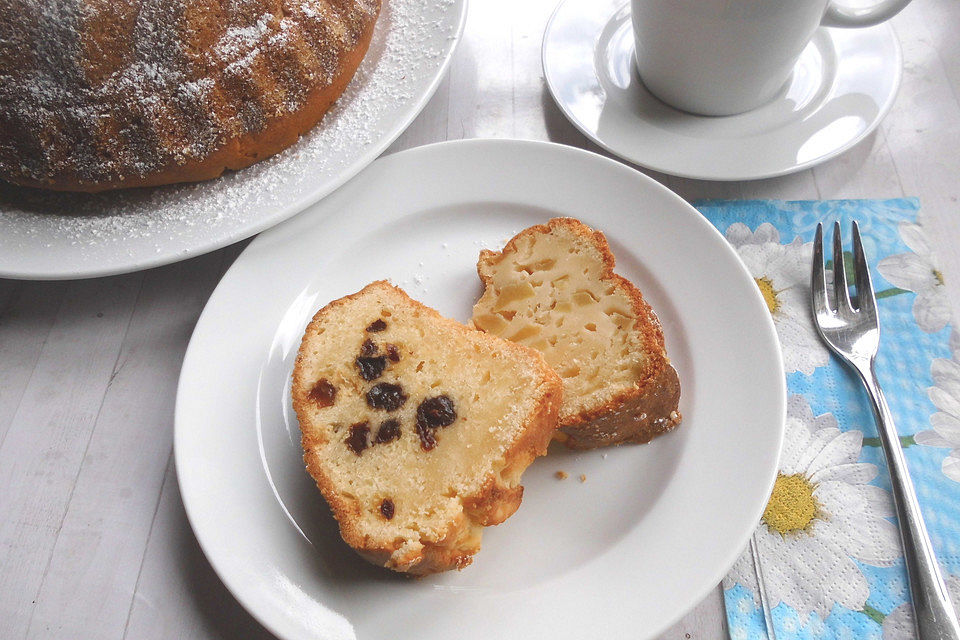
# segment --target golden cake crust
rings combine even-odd
[[[312,128],[344,91],[368,49],[381,0],[197,0],[159,0],[118,3],[107,0],[65,0],[59,3],[0,0],[0,177],[16,184],[58,190],[93,192],[117,188],[149,186],[215,178],[228,169],[241,169],[283,150]]]
[[[468,566],[480,547],[481,527],[500,524],[516,511],[522,501],[523,487],[519,485],[520,475],[535,458],[545,454],[557,426],[557,415],[562,399],[562,382],[537,351],[480,332],[444,317],[434,310],[411,298],[402,290],[384,281],[375,281],[358,292],[333,301],[318,311],[306,329],[293,372],[292,394],[293,406],[301,425],[304,459],[307,469],[330,506],[339,524],[342,539],[368,561],[391,569],[416,575],[423,575]],[[496,341],[496,347],[508,356],[528,360],[536,367],[542,383],[534,408],[529,414],[533,419],[523,427],[520,437],[513,441],[504,453],[505,466],[497,473],[487,473],[475,492],[458,496],[463,508],[433,539],[421,538],[422,547],[406,552],[401,538],[386,542],[368,534],[361,525],[361,505],[342,494],[330,476],[318,450],[326,443],[311,416],[309,390],[314,381],[308,379],[305,373],[308,358],[305,347],[329,314],[376,289],[387,289],[400,296],[432,322],[445,325],[470,340]]]
[[[680,384],[676,371],[667,363],[657,375],[639,385],[634,391],[620,395],[616,400],[596,409],[580,422],[565,425],[559,433],[559,439],[572,449],[588,449],[616,444],[630,443],[643,444],[679,425],[682,417],[677,409],[680,395]]]
[[[530,227],[517,234],[499,252],[482,250],[477,265],[478,274],[484,285],[484,296],[494,293],[492,267],[517,250],[522,243],[541,234],[549,234],[558,229],[564,229],[592,244],[599,253],[602,264],[600,279],[611,284],[628,298],[635,318],[632,330],[639,334],[648,357],[644,375],[632,385],[615,393],[603,403],[585,407],[573,414],[562,411],[556,439],[577,450],[624,443],[644,443],[678,425],[682,421],[678,406],[680,395],[679,379],[667,356],[660,322],[638,288],[625,278],[614,272],[615,258],[604,235],[573,218],[554,218],[543,224]],[[567,404],[573,400],[568,392]]]

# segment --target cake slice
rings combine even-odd
[[[485,250],[480,254],[477,271],[486,288],[473,310],[473,325],[489,333],[539,350],[564,381],[564,399],[560,411],[558,438],[572,448],[582,449],[628,442],[644,443],[676,426],[680,421],[678,406],[680,387],[678,377],[667,357],[660,322],[635,285],[613,272],[615,259],[603,234],[572,218],[556,218],[518,233],[500,252]]]
[[[522,498],[521,474],[536,456],[544,454],[555,430],[563,385],[538,352],[476,330],[442,316],[386,282],[378,281],[319,310],[305,331],[293,373],[292,402],[300,422],[305,464],[338,520],[343,539],[369,561],[403,573],[424,574],[465,567],[480,548],[482,527],[501,523],[516,511]]]

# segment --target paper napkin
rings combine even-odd
[[[923,226],[918,220],[919,203],[914,199],[816,201],[708,201],[695,204],[738,251],[762,293],[777,329],[783,353],[788,394],[786,433],[775,488],[754,536],[777,640],[828,638],[897,640],[914,638],[909,591],[890,493],[887,472],[868,398],[859,380],[822,345],[812,323],[808,302],[813,236],[818,222],[825,222],[826,255],[832,247],[831,224],[838,219],[848,241],[852,219],[859,223],[877,295],[882,334],[876,369],[898,428],[928,528],[955,603],[960,604],[960,341],[953,329],[944,277]],[[749,546],[723,582],[730,636],[734,640],[768,639],[758,593],[756,567]]]

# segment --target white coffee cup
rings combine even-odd
[[[729,115],[748,111],[771,100],[788,79],[797,60],[819,26],[838,27],[864,27],[881,23],[898,13],[911,0],[883,0],[869,8],[855,9],[841,7],[832,0],[632,0],[631,6],[639,73],[646,87],[661,100],[682,110],[702,115]]]

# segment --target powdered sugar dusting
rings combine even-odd
[[[127,270],[174,261],[237,241],[286,218],[311,200],[326,194],[368,162],[371,154],[387,146],[399,133],[397,128],[412,116],[454,46],[464,0],[386,0],[368,52],[350,85],[321,123],[296,144],[277,156],[210,182],[93,194],[69,194],[19,188],[0,182],[0,272],[22,274],[33,272],[47,276]],[[185,90],[202,95],[208,89],[201,80]],[[236,44],[256,34],[234,33]],[[235,41],[224,39],[224,47]]]
[[[322,0],[250,0],[213,7],[199,7],[190,0],[141,0],[119,3],[78,0],[44,1],[9,8],[0,3],[0,25],[14,22],[0,33],[0,157],[0,174],[13,182],[62,184],[67,183],[134,184],[144,177],[192,162],[203,161],[230,141],[247,134],[262,135],[274,119],[299,111],[311,92],[329,87],[343,70],[343,57],[356,49],[375,22],[381,0],[353,0],[332,4]],[[213,80],[221,100],[198,101],[185,85],[205,79]],[[306,16],[300,8],[323,2],[320,17]],[[197,40],[195,33],[214,39],[210,45]]]

